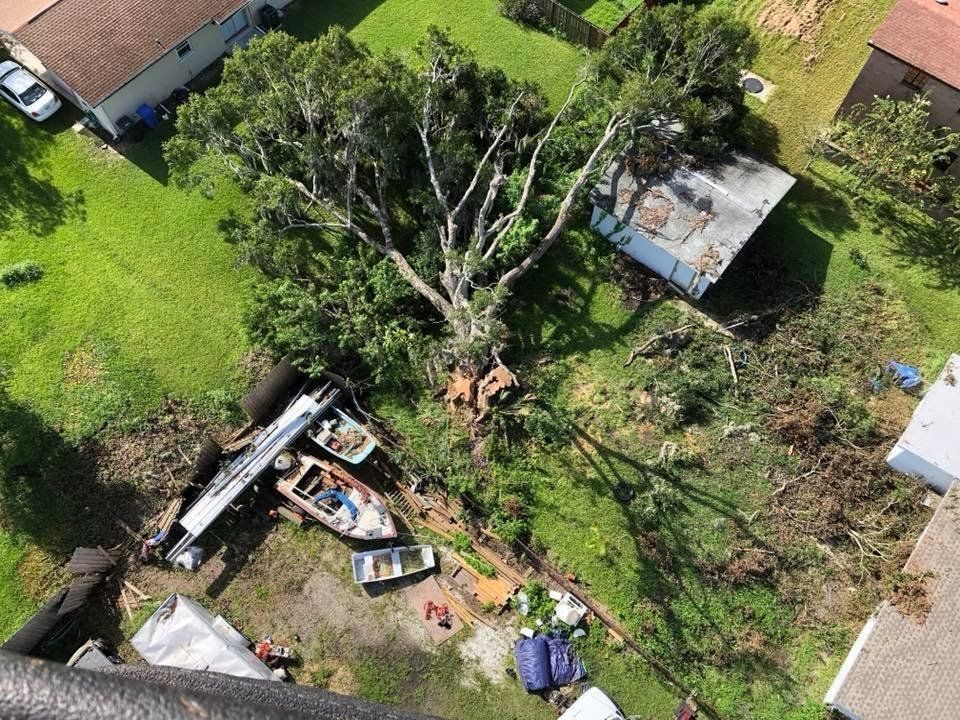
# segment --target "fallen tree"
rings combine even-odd
[[[698,149],[719,148],[742,114],[739,69],[747,64],[754,48],[746,26],[719,12],[697,13],[677,5],[644,13],[606,47],[599,59],[573,84],[560,108],[550,115],[540,88],[508,79],[501,70],[481,67],[471,53],[434,28],[417,47],[415,62],[372,54],[337,28],[310,44],[274,32],[227,59],[221,84],[187,103],[177,119],[178,135],[166,144],[166,155],[178,181],[200,185],[226,173],[252,198],[256,213],[237,227],[247,255],[271,280],[271,312],[254,313],[261,338],[302,358],[319,345],[364,344],[368,364],[393,348],[429,347],[437,368],[456,368],[473,382],[500,362],[507,335],[503,320],[516,286],[560,239],[588,182],[614,150],[658,126],[682,127],[674,142]],[[342,251],[352,240],[363,248],[358,284],[347,297],[341,291],[337,264],[318,259],[319,233],[334,233],[337,257],[354,264],[358,255]],[[373,343],[352,320],[358,313],[366,318]],[[398,295],[389,278],[405,283],[415,295]]]

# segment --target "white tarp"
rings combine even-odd
[[[887,457],[888,464],[896,470],[920,479],[941,494],[945,494],[954,480],[960,478],[960,355],[954,354],[949,359],[936,382],[930,386],[916,409],[908,426]]]
[[[131,639],[131,644],[150,665],[172,666],[185,669],[217,672],[240,677],[269,680],[277,680],[270,669],[249,650],[247,639],[220,616],[215,617],[193,600],[179,594],[173,594],[167,599]]]

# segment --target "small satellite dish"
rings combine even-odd
[[[747,93],[754,94],[762,93],[764,89],[764,84],[759,78],[753,77],[746,77],[741,82],[741,86]]]

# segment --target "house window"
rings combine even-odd
[[[185,41],[176,47],[176,52],[178,57],[181,61],[185,59],[192,54],[192,47],[188,41]]]
[[[909,67],[901,82],[912,89],[917,90],[922,90],[929,77],[926,73],[919,69],[914,67]]]

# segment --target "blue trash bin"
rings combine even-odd
[[[137,114],[149,128],[154,129],[158,127],[159,121],[155,111],[150,105],[145,103],[137,108]]]

